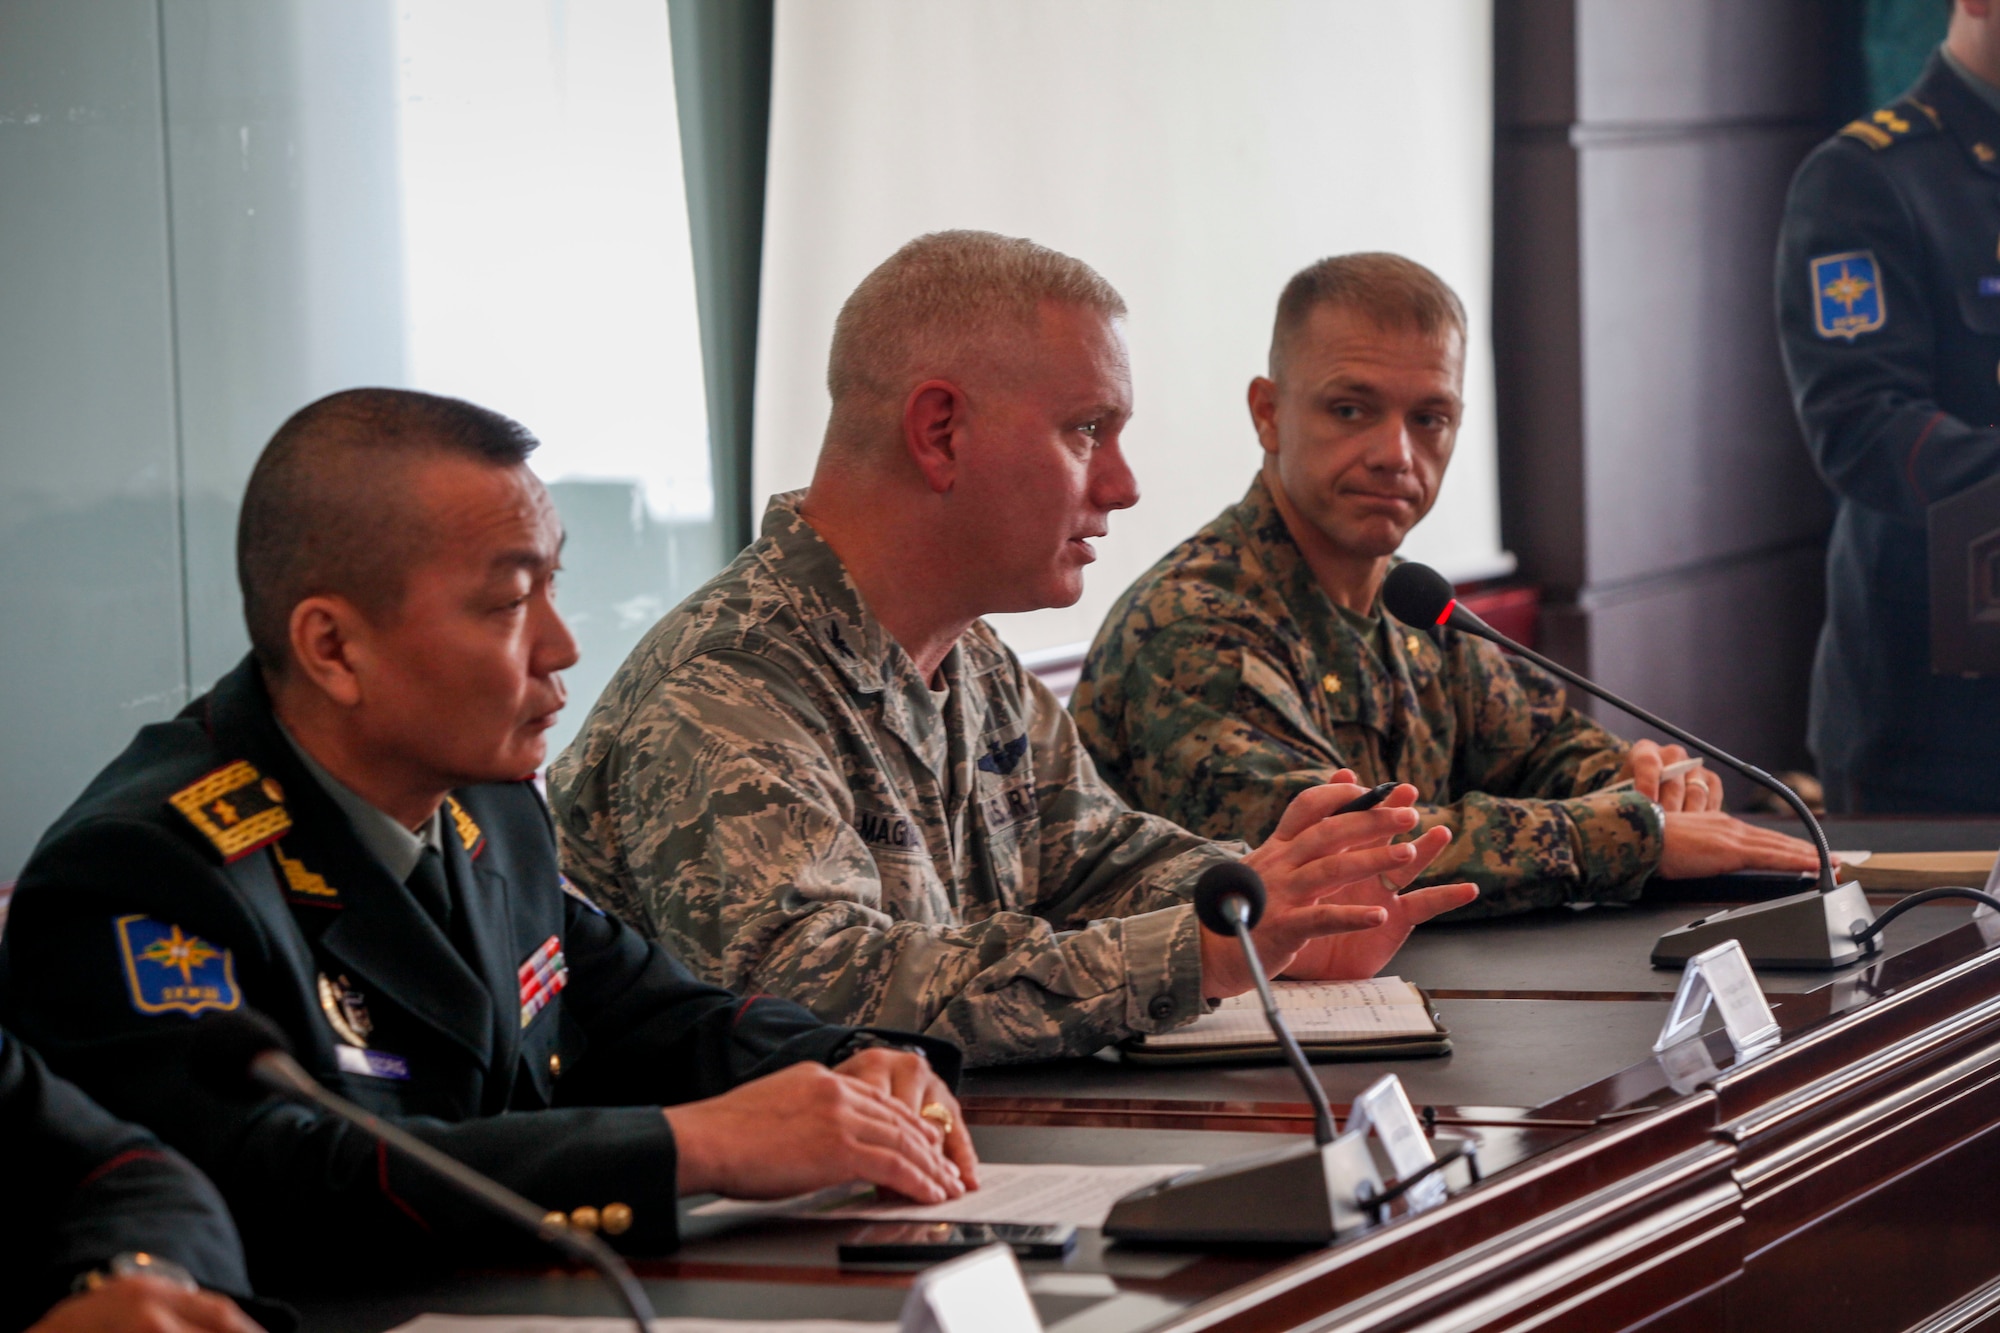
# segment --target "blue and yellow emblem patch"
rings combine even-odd
[[[242,1003],[231,952],[182,931],[181,927],[143,916],[134,915],[117,918],[115,924],[133,1007],[144,1015],[179,1011],[194,1016],[208,1010],[233,1011]]]
[[[1860,335],[1883,328],[1887,316],[1877,261],[1872,251],[1864,250],[1818,257],[1809,262],[1815,301],[1815,319],[1818,332],[1825,339],[1843,338],[1851,341]]]

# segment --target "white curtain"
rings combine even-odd
[[[947,227],[974,227],[1030,237],[1090,261],[1129,301],[1137,412],[1125,443],[1145,496],[1136,509],[1115,516],[1078,606],[994,619],[1016,650],[1032,654],[1090,640],[1112,602],[1141,571],[1242,493],[1260,458],[1244,404],[1245,385],[1263,369],[1275,299],[1289,274],[1322,255],[1392,249],[1430,265],[1463,296],[1472,320],[1466,419],[1442,498],[1406,549],[1458,578],[1488,577],[1512,568],[1499,543],[1490,337],[1491,0],[779,0],[756,405],[755,484],[758,497],[806,484],[825,424],[824,357],[838,305],[867,271],[911,236]]]

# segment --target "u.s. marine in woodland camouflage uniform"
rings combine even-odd
[[[1560,902],[1633,898],[1659,858],[1663,817],[1653,800],[1634,791],[1587,795],[1614,780],[1624,759],[1624,744],[1567,705],[1560,683],[1481,640],[1446,629],[1439,644],[1379,609],[1368,617],[1334,604],[1314,580],[1260,476],[1243,498],[1144,574],[1114,608],[1089,655],[1071,709],[1103,776],[1131,802],[1211,836],[1263,837],[1292,796],[1346,767],[1365,785],[1394,780],[1417,786],[1425,826],[1450,826],[1455,838],[1426,875],[1477,883],[1482,896],[1459,916],[1506,913]]]
[[[831,359],[832,420],[810,491],[773,499],[759,540],[658,625],[623,664],[549,778],[567,872],[584,891],[668,943],[703,976],[785,996],[843,1021],[894,1024],[958,1042],[974,1064],[1084,1054],[1129,1035],[1170,1029],[1253,984],[1234,941],[1198,930],[1187,895],[1203,868],[1241,855],[1264,877],[1270,904],[1255,931],[1266,962],[1310,976],[1371,976],[1418,922],[1473,897],[1467,885],[1396,895],[1446,838],[1391,844],[1417,821],[1405,798],[1368,814],[1332,815],[1358,788],[1317,785],[1257,851],[1210,842],[1124,804],[1099,778],[1068,716],[977,616],[1072,602],[1107,514],[1137,499],[1118,441],[1131,399],[1116,293],[1081,263],[1027,243],[976,233],[947,233],[914,241],[867,278],[842,311]]]
[[[1290,797],[1345,767],[1367,784],[1393,780],[1415,786],[1424,827],[1451,829],[1454,839],[1425,875],[1477,883],[1481,898],[1461,915],[1494,915],[1569,902],[1633,899],[1650,873],[1708,874],[1755,865],[1812,868],[1810,848],[1720,814],[1714,777],[1659,782],[1661,764],[1681,757],[1677,747],[1628,746],[1568,706],[1559,682],[1483,641],[1445,629],[1436,641],[1384,613],[1378,593],[1396,547],[1435,498],[1456,432],[1464,339],[1464,316],[1450,290],[1426,269],[1392,255],[1355,255],[1319,262],[1294,278],[1280,303],[1269,377],[1253,382],[1250,400],[1266,463],[1244,498],[1144,574],[1110,613],[1088,656],[1070,708],[1103,776],[1131,802],[1210,836],[1257,839],[1274,826]],[[1638,789],[1599,790],[1630,776]]]

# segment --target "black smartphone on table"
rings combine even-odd
[[[838,1254],[841,1263],[926,1262],[941,1260],[1005,1242],[1019,1258],[1062,1259],[1075,1248],[1078,1228],[1068,1225],[1041,1225],[935,1222],[884,1222],[867,1225],[839,1245]]]

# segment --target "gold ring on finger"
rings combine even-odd
[[[952,1133],[955,1127],[955,1121],[949,1109],[942,1102],[930,1101],[922,1107],[919,1114],[923,1118],[939,1126],[941,1133],[948,1136]]]

